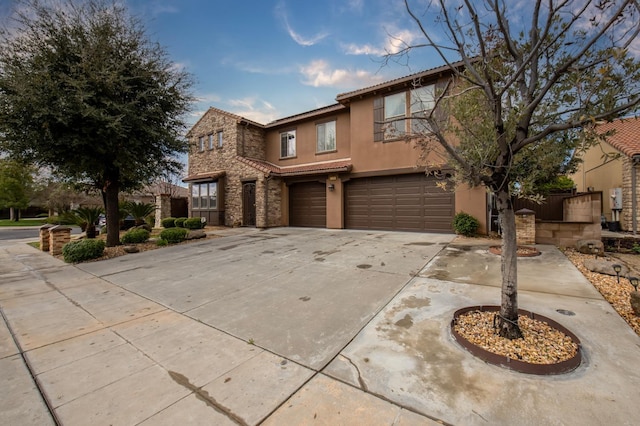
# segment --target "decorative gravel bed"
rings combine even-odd
[[[578,347],[571,338],[560,331],[550,327],[547,323],[532,319],[526,316],[520,316],[518,322],[524,338],[511,340],[498,336],[495,332],[493,324],[495,312],[487,311],[472,311],[459,316],[454,330],[473,344],[495,354],[533,364],[555,364],[573,358],[576,354]]]
[[[627,279],[622,277],[620,279],[620,283],[618,283],[616,277],[593,272],[585,268],[583,264],[584,260],[593,258],[593,255],[586,255],[578,252],[572,249],[566,249],[564,252],[567,257],[594,286],[639,336],[640,334],[640,318],[633,313],[629,300],[630,294],[634,289]]]

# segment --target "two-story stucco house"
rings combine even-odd
[[[421,150],[405,137],[419,121],[410,119],[432,108],[434,88],[449,76],[447,67],[440,67],[370,87],[338,95],[336,104],[277,120],[264,125],[216,108],[210,108],[188,133],[190,144],[188,176],[183,180],[191,185],[190,216],[205,217],[209,224],[233,226],[255,226],[259,227],[292,226],[434,232],[452,232],[452,220],[455,213],[463,211],[473,215],[481,222],[480,232],[486,232],[487,198],[485,189],[443,188],[438,183],[450,169],[442,163],[441,173],[427,174],[421,163]]]

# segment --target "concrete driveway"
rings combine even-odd
[[[299,228],[279,228],[267,230],[243,229],[223,231],[224,238],[99,262],[78,265],[80,269],[199,321],[314,370],[322,370],[380,309],[387,304],[408,281],[452,239],[453,235],[351,231]]]
[[[232,229],[219,232],[221,238],[78,265],[65,264],[24,244],[0,245],[0,401],[0,424],[39,425],[53,424],[76,425],[379,425],[470,424],[570,425],[635,424],[637,385],[640,381],[640,339],[555,246],[539,246],[542,256],[519,261],[520,306],[559,321],[578,335],[582,343],[583,363],[577,370],[560,376],[531,376],[485,364],[454,343],[449,327],[454,310],[464,306],[499,303],[499,258],[486,250],[496,241],[455,239],[450,235],[283,228],[266,230]]]

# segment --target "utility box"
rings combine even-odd
[[[622,210],[623,206],[622,201],[622,188],[613,188],[609,190],[610,196],[610,200],[611,204],[610,205],[612,210]]]

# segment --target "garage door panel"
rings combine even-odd
[[[305,182],[289,185],[289,221],[291,226],[312,227],[326,227],[326,191],[325,184],[318,182]]]
[[[436,179],[422,174],[404,175],[353,179],[349,181],[345,187],[345,224],[347,228],[434,232],[452,232],[451,224],[454,214],[454,193],[438,188]]]

